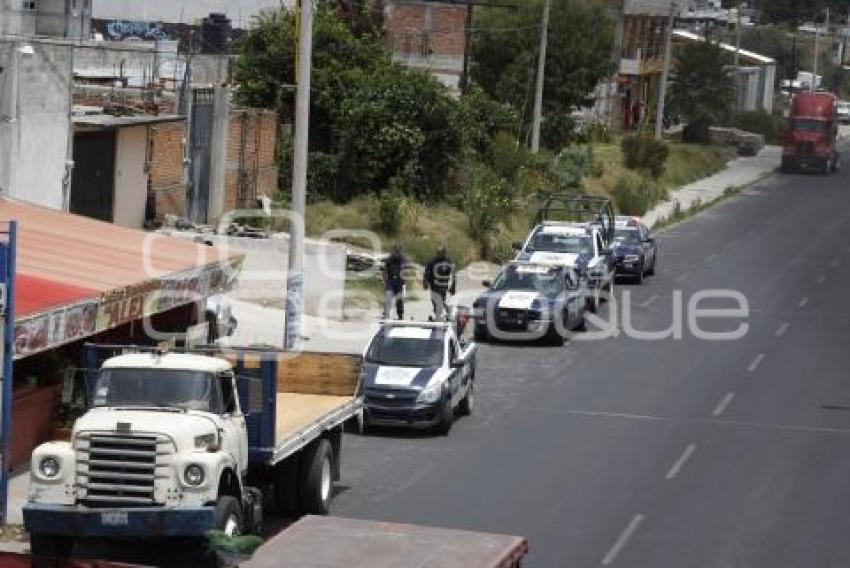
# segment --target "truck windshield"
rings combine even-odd
[[[531,245],[534,251],[575,254],[583,254],[581,253],[593,254],[593,244],[590,236],[578,235],[570,235],[547,233],[539,233],[535,235]]]
[[[493,290],[500,291],[520,290],[521,291],[536,291],[548,297],[554,298],[563,291],[562,283],[557,271],[518,270],[516,267],[509,267],[500,274],[493,285]]]
[[[403,337],[397,337],[381,335],[375,338],[367,353],[366,360],[371,363],[388,366],[432,368],[441,366],[443,359],[443,339],[427,339]]]
[[[640,244],[641,241],[639,231],[636,229],[617,229],[615,232],[615,241],[619,243],[630,244]]]
[[[802,119],[795,119],[793,122],[793,127],[794,131],[798,132],[821,133],[826,131],[827,127],[827,123],[822,121]]]
[[[220,403],[215,386],[215,377],[209,373],[187,370],[175,370],[117,368],[102,370],[98,379],[93,406],[122,407],[158,407],[220,413]]]

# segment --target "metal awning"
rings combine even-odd
[[[17,220],[19,225],[15,298],[15,357],[21,357],[69,343],[147,316],[166,311],[230,289],[245,257],[240,253],[197,244],[183,240],[123,227],[6,198],[0,198],[0,221]]]

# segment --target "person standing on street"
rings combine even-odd
[[[404,283],[403,272],[406,262],[401,252],[400,245],[394,245],[390,254],[384,261],[382,268],[382,275],[384,283],[384,291],[385,297],[383,319],[390,319],[390,315],[392,306],[394,300],[399,321],[404,319]]]
[[[423,288],[430,291],[435,316],[437,320],[441,320],[447,313],[446,302],[447,294],[456,294],[456,272],[455,265],[448,256],[445,246],[440,245],[435,255],[426,265],[423,277]]]

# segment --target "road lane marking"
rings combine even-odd
[[[751,373],[755,371],[759,366],[765,357],[765,353],[759,353],[754,359],[747,368],[747,371]]]
[[[804,308],[809,302],[809,298],[807,297],[803,297],[798,304],[799,309],[800,308]]]
[[[785,322],[777,329],[775,333],[776,337],[780,337],[784,335],[787,331],[789,329],[790,325],[789,323]]]
[[[688,279],[689,275],[690,277],[690,272],[686,271],[676,278],[676,282],[680,282],[679,283],[683,282]]]
[[[731,403],[735,395],[735,392],[728,392],[724,397],[718,404],[715,408],[712,414],[714,417],[718,417],[724,413]]]
[[[816,281],[816,282],[818,285],[822,285],[825,281],[826,280],[826,276],[822,274],[823,275],[820,275]]]
[[[656,294],[640,304],[639,303],[639,307],[643,308],[647,308],[659,298],[659,295]]]
[[[695,444],[690,444],[683,452],[676,462],[675,462],[666,475],[666,479],[670,480],[676,477],[694,452],[696,451],[697,447]]]
[[[600,565],[607,566],[614,562],[619,554],[639,527],[645,518],[644,515],[637,514],[630,522],[620,535],[603,559]]]

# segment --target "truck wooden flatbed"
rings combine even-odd
[[[240,564],[240,568],[336,568],[342,566],[350,568],[517,568],[528,551],[528,541],[520,537],[384,522],[358,520],[334,517],[306,516],[261,546],[249,561]]]

